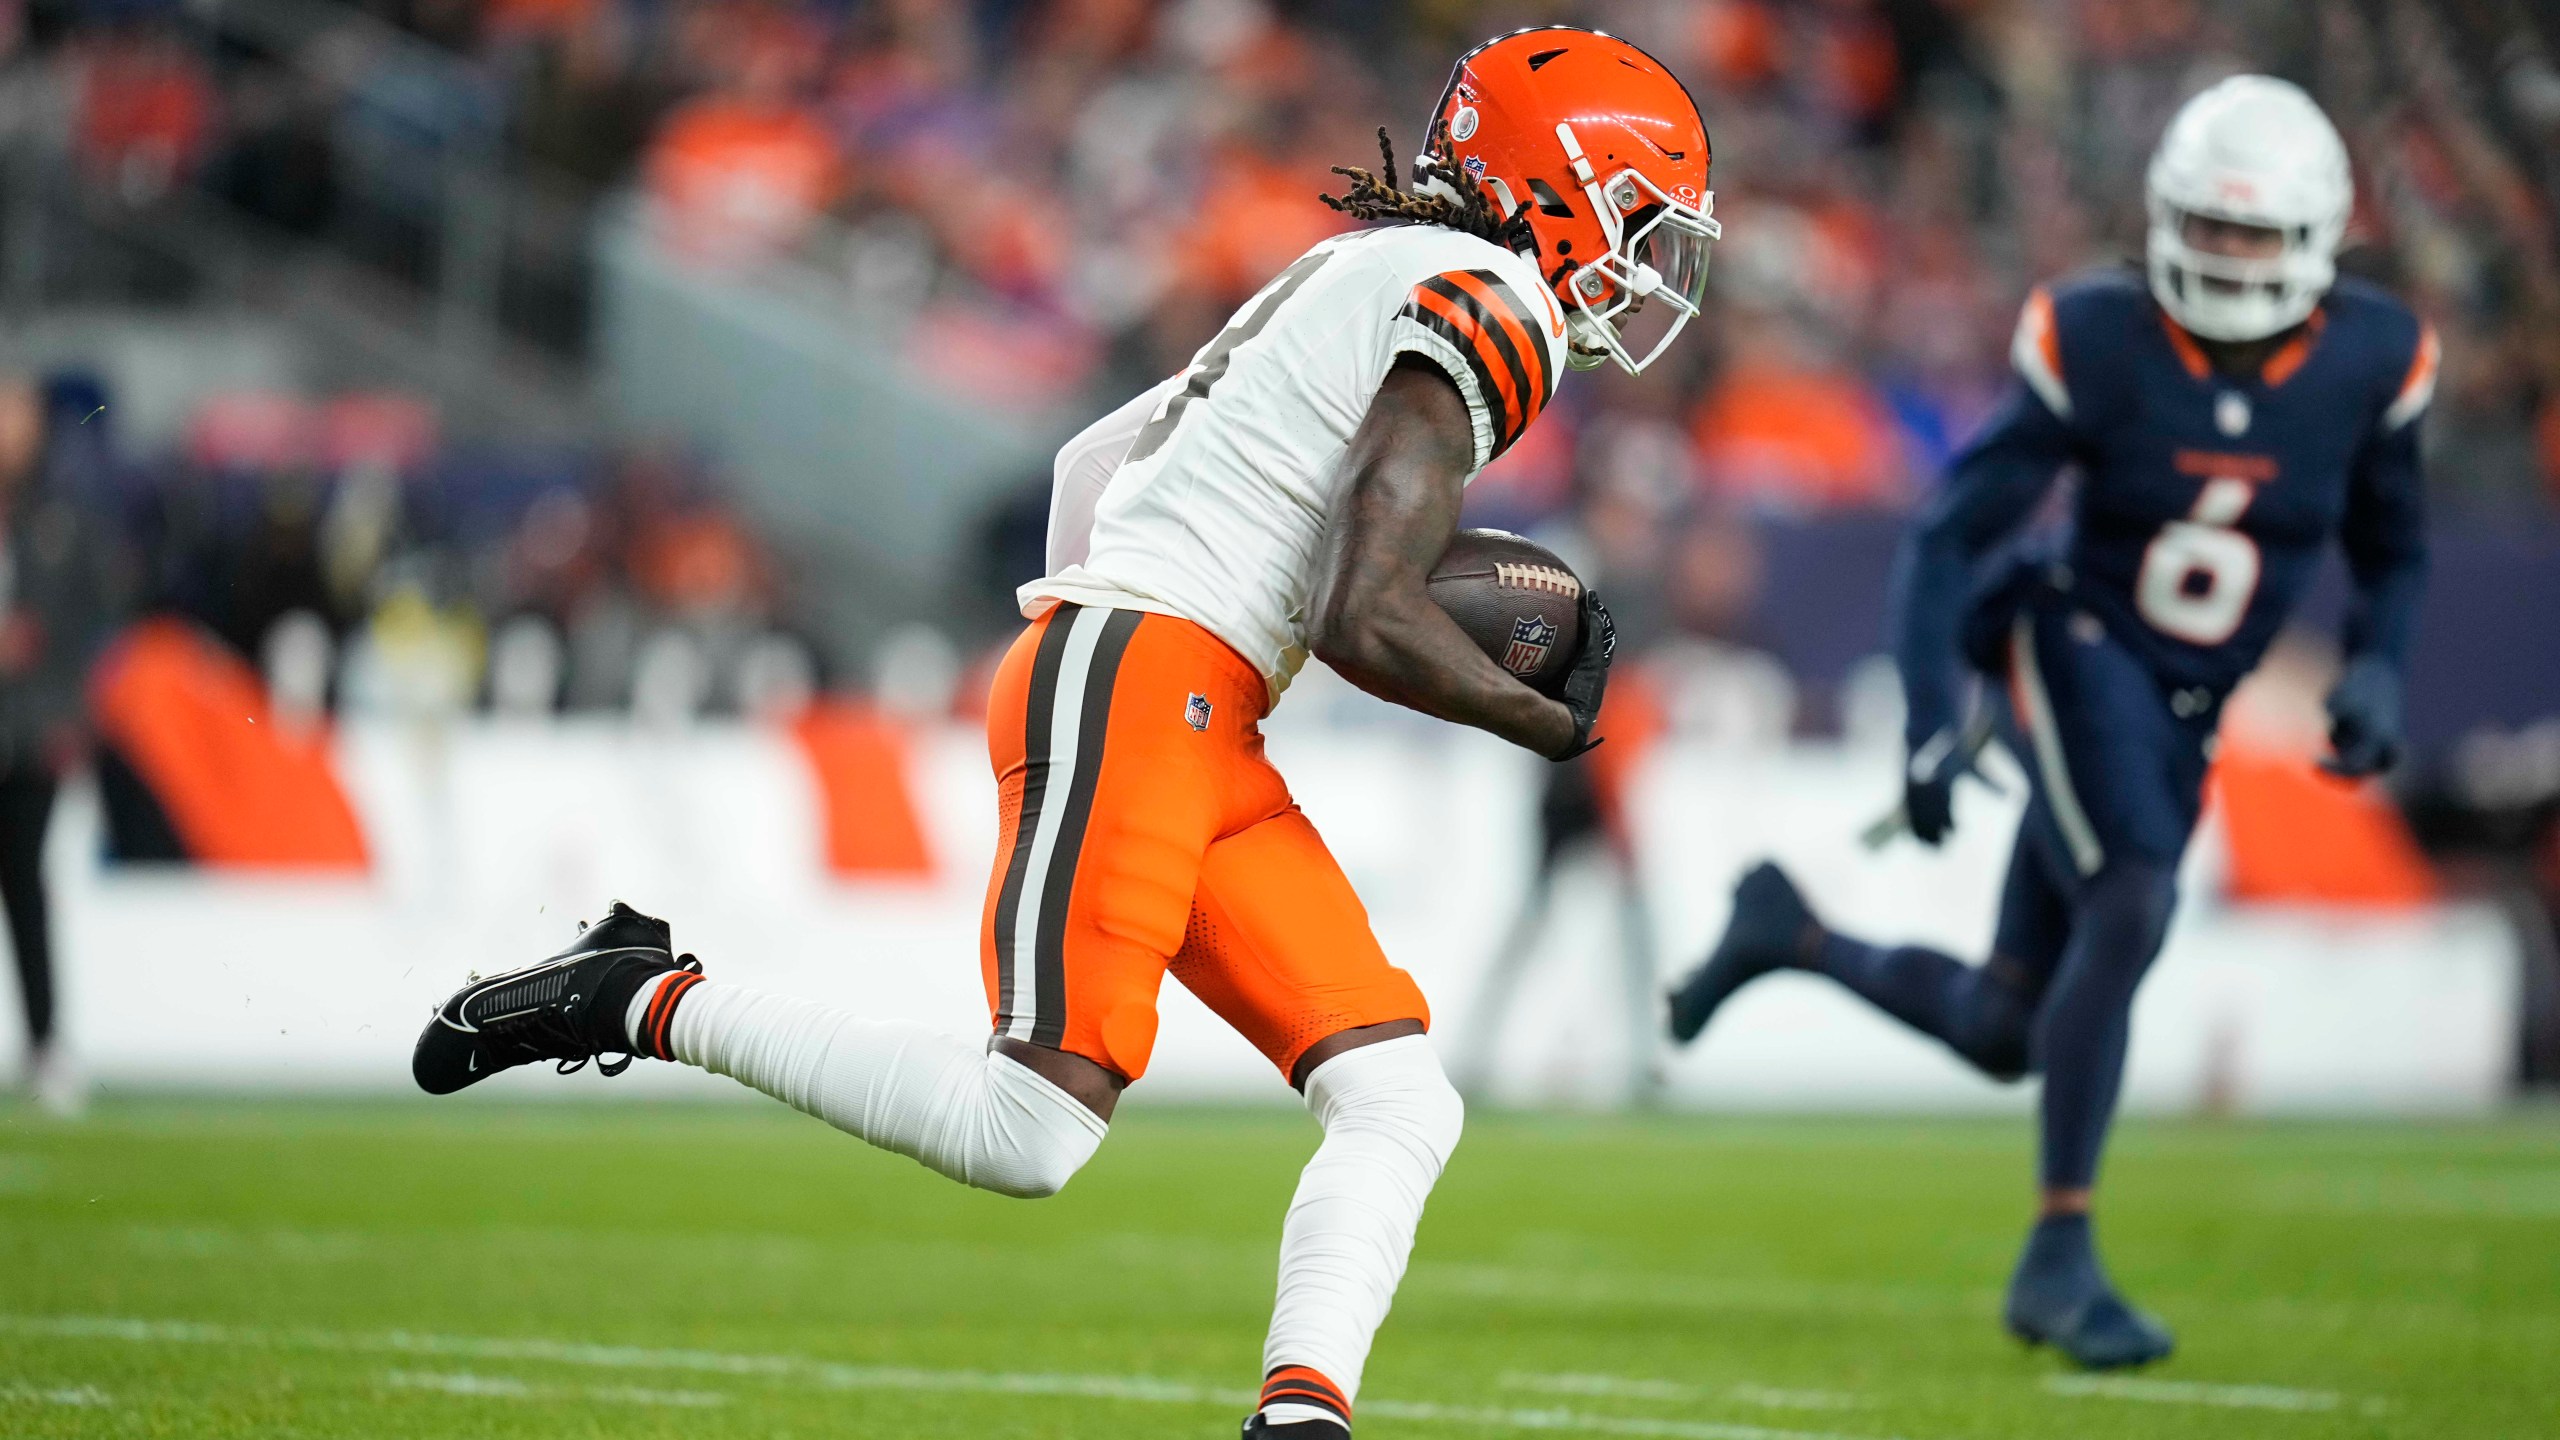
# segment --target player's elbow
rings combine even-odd
[[[1393,650],[1387,627],[1375,606],[1348,598],[1324,608],[1310,636],[1310,652],[1332,669],[1347,676],[1371,675],[1387,667]]]

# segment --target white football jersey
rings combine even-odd
[[[1432,225],[1403,225],[1339,235],[1314,247],[1251,298],[1183,371],[1087,428],[1057,456],[1049,541],[1050,574],[1018,592],[1024,615],[1034,618],[1058,601],[1171,614],[1202,625],[1261,669],[1275,699],[1306,659],[1306,616],[1335,499],[1349,478],[1339,463],[1397,355],[1415,353],[1449,375],[1466,401],[1474,427],[1474,463],[1468,479],[1520,437],[1553,392],[1566,358],[1563,311],[1529,259],[1475,236]]]

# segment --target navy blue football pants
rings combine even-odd
[[[2021,613],[2011,631],[2006,739],[2031,776],[2032,790],[2005,879],[1992,955],[1979,967],[1918,947],[1879,947],[1837,934],[1825,939],[1822,971],[2003,1081],[2042,1074],[2040,1175],[2047,1189],[2090,1187],[2120,1090],[2133,995],[2161,945],[2175,902],[2176,868],[2198,815],[2219,697],[2167,689],[2093,618],[2058,601]]]

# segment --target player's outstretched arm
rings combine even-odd
[[[2353,472],[2340,537],[2355,588],[2345,627],[2346,670],[2328,700],[2333,754],[2324,767],[2348,777],[2376,774],[2392,768],[2400,755],[2402,735],[2401,677],[2427,568],[2423,506],[2423,474],[2415,422],[2390,427],[2368,440]]]
[[[1407,357],[1392,367],[1344,456],[1351,476],[1329,530],[1309,618],[1314,655],[1368,693],[1435,717],[1481,728],[1542,755],[1556,755],[1576,744],[1578,725],[1565,705],[1534,692],[1487,657],[1428,595],[1427,578],[1456,533],[1466,477],[1475,457],[1470,415],[1454,383],[1422,362]]]
[[[1891,606],[1896,659],[1906,698],[1906,737],[1912,761],[1906,772],[1905,812],[1913,834],[1926,844],[1937,844],[1951,827],[1951,791],[1961,767],[1946,762],[1956,753],[1960,680],[1958,635],[1973,591],[1976,564],[2027,520],[2070,455],[2070,437],[2066,425],[2025,384],[2016,384],[2007,403],[1952,463],[1943,489],[1906,535],[1893,572]]]

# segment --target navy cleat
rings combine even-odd
[[[2109,1370],[2145,1365],[2166,1358],[2174,1350],[2174,1337],[2162,1323],[2129,1305],[2115,1290],[2096,1257],[2085,1215],[2042,1219],[2033,1230],[2010,1287],[2004,1311],[2005,1326],[2024,1342],[2053,1345],[2084,1369]]]
[[[502,1070],[540,1060],[555,1060],[564,1075],[610,1053],[621,1058],[600,1062],[601,1073],[618,1076],[639,1053],[664,1054],[664,1045],[638,1046],[625,1031],[625,1011],[642,984],[670,972],[702,973],[699,960],[673,955],[668,924],[616,901],[605,919],[585,928],[566,950],[540,963],[467,985],[441,1005],[420,1036],[413,1057],[413,1077],[430,1094],[451,1094]]]
[[[1740,987],[1777,969],[1808,967],[1822,928],[1787,875],[1773,863],[1764,862],[1746,873],[1736,886],[1733,910],[1725,932],[1704,963],[1669,996],[1669,1034],[1675,1043],[1685,1045],[1701,1033],[1717,1009]]]

